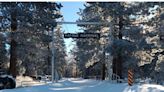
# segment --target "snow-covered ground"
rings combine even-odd
[[[75,79],[72,78],[68,79],[64,79],[60,81],[57,83],[52,84],[52,83],[40,85],[38,86],[26,87],[22,88],[10,89],[0,90],[0,92],[164,92],[164,86],[160,85],[146,84],[141,84],[143,85],[137,84],[136,84],[130,87],[127,83],[120,83],[118,84],[114,83],[110,83],[106,81],[95,80],[79,79],[81,78]]]

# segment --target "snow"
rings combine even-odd
[[[0,92],[164,92],[164,86],[160,85],[150,84],[135,84],[132,86],[128,86],[128,84],[126,83],[110,83],[107,81],[94,80],[88,79],[84,79],[78,78],[76,79],[72,78],[68,78],[70,79],[65,79],[61,80],[57,83],[53,83],[45,84],[37,86],[27,87],[22,88],[10,89],[0,90]]]
[[[17,76],[16,81],[16,87],[20,87],[24,86],[22,87],[26,86],[30,86],[41,85],[45,84],[45,82],[41,82],[33,80],[31,77],[25,76]]]

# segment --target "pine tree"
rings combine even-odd
[[[138,75],[140,68],[138,65],[143,58],[144,57],[138,56],[141,58],[138,58],[137,53],[142,52],[146,52],[151,51],[154,46],[156,45],[151,43],[151,44],[147,42],[147,38],[148,40],[151,34],[152,37],[152,34],[154,35],[154,37],[158,34],[154,33],[151,33],[150,35],[147,31],[147,33],[143,33],[145,29],[146,26],[150,28],[156,28],[156,27],[154,23],[159,23],[155,21],[149,21],[149,19],[144,19],[146,16],[147,18],[154,12],[150,12],[150,9],[154,7],[160,3],[152,3],[138,2],[134,3],[118,2],[111,2],[109,3],[87,3],[85,6],[87,7],[80,13],[81,17],[80,21],[106,21],[110,22],[110,26],[108,25],[109,28],[107,32],[109,36],[109,44],[105,46],[107,47],[105,52],[109,52],[112,56],[113,60],[112,66],[113,64],[113,73],[117,74],[118,75],[122,78],[127,76],[126,72],[127,72],[128,67],[133,67],[136,72],[136,75]],[[89,31],[94,29],[94,31],[97,30],[97,27],[91,26],[78,25],[81,26],[85,31],[83,32]],[[85,43],[86,45],[82,45],[78,44],[76,45],[79,45],[79,49],[85,48],[85,46],[86,46],[90,43]],[[104,26],[106,25],[99,27],[103,32],[103,28],[107,26]],[[90,57],[94,54],[89,54],[91,55]],[[86,57],[84,57],[88,59],[90,58]],[[86,60],[86,62],[88,61],[90,60]]]
[[[9,63],[14,66],[12,67],[17,66],[18,69],[12,69],[14,73],[13,75],[15,76],[17,75],[20,70],[19,68],[21,67],[26,69],[26,74],[29,75],[30,75],[29,71],[39,72],[39,74],[43,74],[46,72],[43,72],[42,68],[44,65],[44,68],[47,61],[47,57],[49,57],[51,55],[49,49],[46,48],[49,44],[51,41],[51,37],[48,33],[53,30],[56,26],[55,19],[62,17],[59,11],[61,7],[61,5],[56,3],[24,3],[18,2],[20,3],[11,3],[14,4],[13,7],[10,7],[10,3],[2,3],[3,6],[2,7],[4,18],[4,19],[8,20],[10,25],[3,26],[2,30],[8,32],[8,30],[10,27],[10,26],[16,31],[9,33],[11,34],[7,36],[9,37],[10,36],[14,39],[16,43],[16,47],[11,45],[11,50],[15,50],[14,51],[14,53],[12,52],[13,55],[15,55],[12,60],[12,55],[10,61],[15,60],[15,62]],[[16,13],[11,13],[14,11],[11,9],[15,9]],[[19,15],[14,15],[17,13],[19,13]],[[9,17],[11,14],[11,19]],[[12,40],[13,45],[15,45]],[[27,65],[30,63],[32,65]],[[40,64],[40,66],[36,66],[39,64]],[[9,20],[13,20],[11,21],[9,21]],[[48,68],[48,66],[45,67]]]

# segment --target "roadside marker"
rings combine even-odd
[[[132,86],[132,85],[134,81],[133,80],[133,76],[134,74],[132,69],[129,69],[128,72],[128,85],[131,86]]]

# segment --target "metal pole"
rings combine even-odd
[[[109,24],[109,22],[59,22],[58,20],[57,24],[73,24],[86,25],[102,25]]]
[[[54,44],[54,29],[52,29],[52,62],[51,60],[52,66],[52,73],[51,71],[52,77],[52,83],[54,83],[54,52],[55,54],[54,49],[55,51],[54,47],[55,49]]]
[[[110,60],[108,64],[109,64],[108,68],[108,72],[109,80],[112,81],[113,71],[113,57],[111,52],[110,55]],[[110,37],[108,41],[108,45],[109,43],[111,47],[113,44],[113,39],[114,41],[113,34],[113,25],[112,21],[114,20],[111,20],[111,23],[109,25],[109,37]]]

